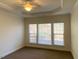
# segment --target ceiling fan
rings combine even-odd
[[[40,4],[36,3],[35,0],[17,0],[17,3],[21,5],[26,11],[31,11],[32,9],[36,7],[40,7]]]

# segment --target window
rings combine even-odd
[[[54,30],[53,32],[54,36],[53,34],[54,38],[54,45],[64,45],[64,23],[54,23],[54,26],[53,24]]]
[[[39,24],[38,27],[38,44],[47,44],[51,45],[52,44],[51,35],[51,24]]]
[[[56,23],[50,24],[52,23],[49,23],[45,24],[30,24],[29,27],[29,42],[32,43],[38,44],[51,45],[62,45],[63,47],[64,43],[64,23]]]
[[[36,43],[37,41],[37,24],[30,24],[29,27],[29,32],[30,36],[29,34],[29,39],[30,43]]]

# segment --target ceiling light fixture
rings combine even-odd
[[[24,9],[27,11],[31,11],[33,7],[31,3],[29,2],[28,2],[24,4]]]
[[[33,0],[16,0],[17,4],[19,4],[20,7],[20,4],[23,8],[24,9],[27,11],[30,11],[34,8],[40,7],[40,5]]]

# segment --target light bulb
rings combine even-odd
[[[28,7],[27,7],[23,8],[27,11],[31,11],[33,9]]]
[[[24,9],[27,11],[31,11],[32,9],[32,4],[28,3],[27,2],[24,6]]]

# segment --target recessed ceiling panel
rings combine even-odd
[[[30,13],[36,13],[41,12],[52,11],[57,8],[61,7],[61,0],[33,0],[37,3],[41,5],[39,6],[41,7],[35,8],[34,7]],[[26,10],[25,12],[27,13]]]

